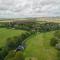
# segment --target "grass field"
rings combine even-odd
[[[54,47],[50,46],[50,40],[53,36],[53,33],[55,32],[49,32],[45,33],[37,33],[37,34],[32,36],[28,38],[26,43],[27,47],[25,50],[24,55],[25,53],[26,59],[26,60],[30,60],[28,59],[31,58],[31,60],[57,60],[57,51]]]
[[[53,33],[56,31],[51,31],[51,32],[42,32],[42,33],[40,33],[39,32],[36,34],[29,37],[25,40],[26,42],[25,43],[26,43],[26,48],[23,53],[25,54],[26,60],[58,60],[57,53],[58,52],[56,49],[50,45],[50,40],[51,40],[51,38],[53,38],[54,35]],[[13,37],[14,36],[20,35],[21,34],[27,32],[23,30],[15,30],[15,29],[0,28],[0,47],[3,47],[5,44],[6,43],[6,40],[8,37]],[[47,19],[47,20],[44,20],[44,19],[43,20],[40,18],[40,20],[39,19],[38,20],[36,20],[39,23],[43,24],[43,23],[46,23],[46,22],[54,22],[54,23],[60,23],[60,19],[57,20],[49,20]],[[0,21],[0,23],[5,23],[5,22],[13,22],[14,20],[13,21],[10,21],[10,20],[8,21],[7,19],[6,21],[3,20],[3,21]],[[42,21],[41,20],[42,20]]]
[[[21,30],[17,30],[4,28],[0,28],[0,47],[3,47],[5,45],[6,41],[7,38],[10,37],[16,36],[26,32],[27,31]]]

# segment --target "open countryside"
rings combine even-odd
[[[0,21],[0,59],[3,60],[60,60],[60,22],[53,21],[44,19],[44,22],[43,19],[39,18],[38,19],[36,18],[32,18],[28,19],[26,18],[25,20],[23,19],[18,20],[12,19],[12,22],[10,19],[6,20],[3,19],[3,21]]]

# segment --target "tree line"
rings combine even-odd
[[[48,22],[50,23],[42,23],[42,24],[35,22],[31,23],[30,21],[30,24],[26,23],[27,24],[22,23],[24,24],[20,24],[16,23],[18,24],[12,23],[6,23],[0,24],[0,27],[12,28],[25,30],[32,31],[34,31],[37,32],[35,31],[44,32],[56,30],[59,30],[60,28],[60,24],[58,23]]]
[[[34,33],[32,32],[27,32],[25,33],[24,33],[18,36],[11,37],[7,38],[7,41],[4,47],[0,48],[0,60],[18,60],[16,59],[20,60],[24,60],[24,57],[23,52],[20,51],[16,52],[16,48],[20,45],[22,45],[22,42],[23,44],[24,47],[25,45],[23,42],[26,38],[27,38],[32,34]],[[17,57],[17,55],[18,55],[18,56]]]

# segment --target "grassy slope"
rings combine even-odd
[[[10,37],[16,36],[21,34],[27,31],[20,30],[8,29],[4,28],[0,28],[0,47],[4,46],[5,43],[7,38]]]
[[[27,58],[31,57],[32,57],[32,60],[57,60],[57,52],[55,48],[54,50],[54,48],[50,46],[50,40],[53,36],[53,32],[49,32],[45,33],[39,33],[36,35],[29,38],[28,39],[26,43],[27,47],[25,51],[25,54]],[[27,60],[29,59],[25,59]]]

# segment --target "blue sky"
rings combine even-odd
[[[49,17],[60,16],[60,0],[0,0],[0,18],[11,18],[14,17],[12,18],[16,17],[14,18],[19,17]]]

